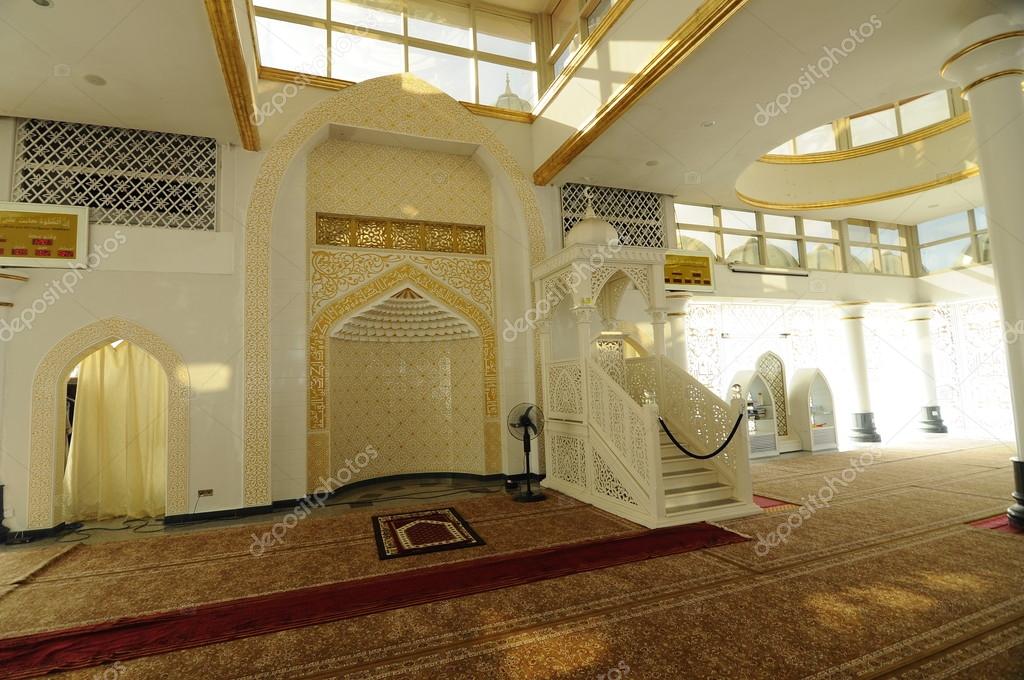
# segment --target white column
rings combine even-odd
[[[693,296],[687,292],[672,292],[667,295],[669,332],[668,337],[667,356],[685,371],[688,371],[688,362],[686,338],[686,323],[687,307]]]
[[[575,316],[577,333],[577,353],[580,359],[582,371],[586,374],[586,363],[593,355],[593,346],[592,339],[601,332],[600,317],[597,308],[591,305],[580,305],[573,308],[573,312]]]
[[[864,312],[868,302],[851,302],[839,304],[844,332],[846,339],[847,353],[854,390],[855,404],[853,432],[852,439],[859,442],[880,442],[881,439],[876,430],[871,405],[863,327]]]
[[[6,339],[0,339],[0,414],[3,414],[3,398],[5,387],[5,378],[6,372],[5,357],[7,344]],[[6,324],[11,303],[4,301],[0,301],[0,321],[5,322],[0,324],[0,328],[6,327]],[[4,518],[3,513],[6,509],[2,503],[0,503],[0,544],[3,544],[9,528],[4,525]],[[3,460],[3,454],[0,450],[0,480],[4,479],[4,467],[8,461]],[[2,419],[0,419],[0,437],[2,437],[2,428],[3,426]],[[3,500],[3,493],[0,493],[0,500]],[[0,484],[0,491],[4,487]]]
[[[959,84],[970,105],[973,127],[976,139],[996,283],[1005,325],[1013,327],[1024,318],[1024,213],[1024,44],[1024,26],[1012,24],[1005,15],[992,15],[970,24],[958,36],[958,50],[948,59],[941,72],[945,78]],[[1024,443],[1024,342],[1016,342],[1007,346],[1010,387],[1015,425],[1017,456],[1014,460],[1016,490],[1013,494],[1016,504],[1008,510],[1010,523],[1024,529],[1024,459],[1020,450]]]
[[[667,320],[667,315],[664,309],[651,309],[649,312],[651,318],[654,354],[657,356],[665,356],[666,352],[666,337],[665,328]]]
[[[939,405],[931,333],[931,322],[934,305],[927,303],[907,307],[907,320],[916,341],[914,362],[918,372],[920,391],[919,400],[922,405],[920,424],[922,431],[929,433],[947,433],[948,429],[943,422]]]

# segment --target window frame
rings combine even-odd
[[[914,236],[917,241],[916,256],[916,264],[921,277],[939,273],[964,269],[974,266],[986,264],[991,264],[991,258],[982,258],[981,236],[989,234],[989,229],[978,229],[977,224],[976,212],[977,208],[972,208],[966,211],[968,231],[921,244],[917,235],[917,226],[914,227]],[[968,237],[970,249],[968,254],[972,259],[972,263],[965,265],[956,265],[932,271],[925,271],[923,259],[923,251],[927,249],[954,241],[960,240]]]
[[[325,78],[348,84],[355,82],[333,75],[333,33],[342,33],[402,45],[404,72],[410,72],[410,47],[470,59],[472,63],[472,89],[474,100],[465,103],[505,110],[492,104],[480,101],[480,61],[533,72],[536,80],[536,97],[538,101],[543,94],[544,53],[538,15],[518,11],[475,0],[435,0],[447,4],[465,7],[468,11],[471,36],[471,47],[466,48],[409,36],[409,12],[406,0],[398,0],[402,8],[402,34],[335,21],[332,16],[332,1],[325,0],[325,20],[283,10],[260,7],[250,0],[248,4],[251,14],[257,62],[261,68],[278,68],[263,62],[260,52],[257,27],[259,18],[271,19],[325,30],[324,54],[326,65],[326,75],[304,74],[314,78]],[[477,16],[481,12],[530,23],[534,50],[534,62],[527,61],[478,49]],[[530,106],[535,106],[537,101],[532,101]]]
[[[943,119],[916,129],[908,133],[904,128],[901,107],[923,97],[929,96],[940,90],[920,94],[912,97],[840,118],[831,122],[835,138],[835,151],[830,151],[801,153],[797,141],[800,136],[826,124],[807,130],[772,149],[766,155],[788,156],[826,154],[867,147],[888,142],[908,134],[913,134],[953,119],[967,111],[967,103],[960,97],[958,88],[945,89],[948,106],[949,115]],[[898,133],[893,136],[858,145],[853,145],[851,124],[855,119],[884,111],[893,108]],[[778,151],[783,147],[788,147],[787,151]]]
[[[760,265],[813,272],[852,273],[910,278],[919,277],[921,271],[917,255],[916,228],[910,225],[855,219],[835,220],[753,211],[748,208],[731,208],[673,201],[673,220],[675,224],[675,247],[681,248],[681,231],[713,234],[715,246],[713,255],[717,264],[729,263],[724,241],[726,236],[736,236],[756,240]],[[771,240],[795,241],[799,255],[799,265],[793,268],[768,263],[768,245]],[[674,205],[690,205],[712,210],[713,226],[675,221]],[[737,210],[754,213],[757,228],[751,230],[723,226],[722,210]],[[819,244],[831,246],[836,258],[834,270],[810,266],[812,248]],[[796,233],[770,231],[766,227],[765,217],[769,214],[777,214],[795,220]],[[852,248],[863,248],[871,249],[871,272],[853,272]],[[804,227],[807,219],[830,224],[833,237],[809,235]],[[903,271],[899,273],[883,271],[882,256],[887,251],[899,254]],[[868,228],[868,240],[851,240],[849,228],[851,224]],[[898,243],[884,243],[881,237],[881,229],[897,229]],[[976,241],[978,235],[986,232],[972,231]]]
[[[842,220],[842,229],[847,272],[854,273],[901,277],[916,277],[916,262],[912,255],[913,251],[910,226],[876,221],[856,219]],[[872,272],[853,272],[853,248],[870,248],[872,253]],[[882,264],[883,251],[894,251],[900,254],[903,273],[884,272]],[[900,244],[891,244],[883,243],[879,235],[879,228],[898,230]],[[850,236],[850,225],[869,228],[868,241],[853,240]]]
[[[598,32],[616,5],[625,0],[612,0],[605,15],[591,28],[590,19],[602,4],[602,0],[563,0],[559,2],[552,2],[548,11],[543,15],[547,25],[547,32],[550,37],[550,43],[544,60],[548,78],[552,80],[560,75],[565,70],[555,70],[558,63],[564,56],[566,66],[577,52],[584,47],[591,35]],[[562,35],[555,35],[552,17],[563,2],[575,5],[575,20]],[[569,52],[575,38],[576,47]]]
[[[781,265],[768,265],[768,241],[773,240],[791,241],[797,244],[798,263],[796,267],[781,266],[781,268],[796,270],[845,272],[845,260],[837,254],[836,268],[828,270],[809,267],[808,244],[820,243],[833,246],[838,254],[842,252],[839,227],[835,220],[821,220],[832,224],[834,238],[811,236],[806,235],[803,225],[804,218],[799,216],[785,215],[780,216],[792,218],[795,222],[795,233],[769,231],[765,225],[764,212],[750,210],[746,208],[726,208],[722,206],[712,206],[690,203],[684,204],[712,209],[714,226],[695,224],[675,221],[675,246],[680,247],[680,232],[684,230],[711,234],[714,236],[715,248],[713,253],[716,263],[728,264],[725,242],[725,236],[736,236],[755,240],[758,248],[758,264],[777,267]],[[756,224],[755,229],[746,229],[723,226],[722,210],[735,210],[754,213]]]

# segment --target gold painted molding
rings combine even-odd
[[[16,281],[25,282],[29,281],[29,278],[24,276],[6,273],[0,272],[0,279],[14,280]]]
[[[768,154],[761,157],[758,162],[774,164],[807,164],[831,162],[866,156],[890,150],[921,141],[956,128],[970,121],[970,113],[966,112],[952,118],[930,125],[910,133],[893,138],[845,150],[794,155]]]
[[[669,38],[652,60],[629,80],[619,91],[600,107],[582,127],[575,132],[533,173],[534,183],[539,186],[547,185],[578,156],[620,118],[649,91],[668,75],[731,17],[745,5],[748,0],[707,0]]]
[[[586,39],[560,73],[554,79],[540,98],[533,110],[534,117],[540,116],[558,93],[562,90],[593,52],[603,38],[625,12],[631,4],[633,0],[618,0],[611,8],[596,28]]]
[[[991,80],[1007,76],[1024,76],[1024,69],[1006,69],[985,76],[976,80],[964,87],[961,91],[960,96],[966,100],[968,93],[976,87]]]
[[[1024,30],[1016,30],[994,35],[971,44],[963,48],[949,57],[940,69],[940,75],[944,76],[947,69],[956,61],[970,53],[980,48],[1001,40],[1017,37],[1024,37]]]
[[[260,138],[258,129],[255,123],[256,117],[255,97],[244,58],[232,0],[204,0],[214,41],[242,145],[247,151],[258,151],[260,147]]]
[[[258,69],[258,79],[287,83],[295,85],[306,85],[326,90],[337,91],[353,86],[355,82],[270,67],[260,65]],[[476,115],[515,122],[531,124],[536,117],[530,112],[522,112],[486,105],[467,102],[458,102],[467,110]]]
[[[934,180],[889,191],[857,197],[806,203],[780,203],[761,200],[745,195],[737,190],[736,194],[739,199],[750,206],[763,209],[785,211],[805,211],[854,206],[897,198],[951,184],[977,176],[980,171],[977,165],[963,170]]]

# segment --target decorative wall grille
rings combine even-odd
[[[562,186],[561,194],[563,227],[565,234],[586,215],[588,196],[592,202],[596,214],[614,226],[623,245],[646,247],[664,247],[664,227],[662,195],[655,193],[569,183]]]
[[[316,241],[318,245],[407,250],[469,254],[485,254],[487,249],[484,226],[394,220],[322,213],[316,213]]]
[[[200,230],[214,230],[216,226],[216,207],[218,152],[215,139],[176,134],[25,118],[17,124],[12,199],[17,202],[69,205],[90,208],[90,223]]]

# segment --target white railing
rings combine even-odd
[[[717,449],[728,437],[744,409],[743,400],[734,400],[732,405],[725,402],[691,375],[666,357],[659,357],[660,378],[656,396],[661,417],[667,422],[678,440],[696,453],[705,454]],[[737,499],[749,502],[753,496],[749,468],[749,442],[745,417],[732,440],[722,453],[711,459],[728,484],[732,485]]]
[[[660,449],[660,441],[657,428],[657,409],[653,404],[640,405],[610,376],[592,358],[587,364],[587,380],[589,388],[588,415],[589,434],[593,437],[597,437],[611,460],[602,462],[611,473],[624,472],[626,477],[618,481],[631,492],[642,495],[641,507],[656,518],[660,512],[662,480]],[[608,496],[607,490],[594,489]]]
[[[659,363],[656,356],[641,357],[625,359],[625,381],[628,392],[637,403],[644,404],[654,400],[657,391]]]
[[[550,411],[554,417],[545,431],[550,465],[548,486],[648,526],[662,526],[671,519],[666,516],[659,415],[665,419],[677,440],[698,454],[710,453],[726,441],[745,405],[738,399],[730,406],[689,374],[665,357],[639,357],[625,360],[624,389],[593,357],[583,365],[576,361],[555,362],[547,366],[546,379]],[[749,440],[745,417],[731,441],[720,454],[705,462],[716,470],[721,482],[732,487],[732,497],[751,506],[752,491],[749,467]]]
[[[566,420],[583,421],[583,390],[582,369],[579,360],[568,360],[549,363],[547,367],[547,385],[548,415],[553,418]]]

